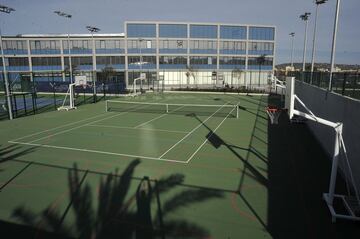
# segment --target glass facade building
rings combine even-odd
[[[76,73],[87,74],[94,72],[100,72],[105,68],[111,67],[114,71],[121,72],[128,87],[133,77],[138,76],[141,71],[145,71],[155,80],[163,79],[166,84],[173,85],[177,82],[189,84],[211,84],[210,78],[216,73],[226,79],[232,75],[234,71],[242,71],[245,77],[251,72],[261,75],[265,82],[267,75],[274,70],[275,54],[276,28],[272,26],[263,26],[232,24],[203,23],[161,22],[143,22],[129,21],[124,24],[124,34],[94,34],[93,38],[88,34],[71,35],[69,42],[66,35],[31,35],[3,36],[3,43],[5,58],[5,63],[8,71],[12,73],[37,72],[57,72],[65,78],[65,73],[69,68],[69,53],[71,57],[72,67]],[[192,83],[193,79],[185,80],[188,71],[194,71],[203,81]],[[258,61],[261,56],[266,60]]]

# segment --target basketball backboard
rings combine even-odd
[[[295,93],[294,89],[295,85],[295,78],[293,77],[286,77],[286,83],[285,102],[285,108],[287,111],[290,119],[292,119],[294,115],[293,109],[294,110]]]
[[[78,86],[84,86],[85,84],[85,87],[87,83],[87,79],[86,75],[79,75],[75,76],[75,85]]]

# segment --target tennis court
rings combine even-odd
[[[117,98],[92,104],[83,105],[75,110],[67,112],[49,112],[0,123],[0,153],[1,159],[0,170],[0,221],[32,226],[32,233],[39,238],[49,232],[54,232],[71,237],[88,236],[95,233],[106,238],[110,235],[120,235],[124,238],[130,238],[135,234],[141,238],[270,238],[280,232],[289,236],[298,230],[304,235],[302,226],[289,226],[284,217],[289,209],[302,212],[299,218],[307,220],[311,215],[303,213],[304,202],[295,197],[293,204],[284,203],[280,196],[290,193],[284,187],[297,196],[299,188],[292,185],[296,179],[291,179],[292,170],[279,170],[290,164],[280,163],[280,157],[276,148],[278,138],[269,137],[269,130],[279,132],[277,126],[270,126],[264,109],[268,104],[268,95],[261,95],[165,93],[161,94],[147,94],[132,98]],[[300,130],[295,126],[285,128],[289,133]],[[298,158],[307,153],[298,146]],[[327,208],[321,207],[325,216]],[[270,155],[274,160],[269,163]],[[322,182],[327,182],[325,175]],[[283,230],[283,225],[290,230]],[[283,180],[285,176],[291,178]]]

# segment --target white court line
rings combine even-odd
[[[42,137],[38,139],[32,140],[34,141],[30,141],[27,143],[31,143],[47,138],[52,137],[56,135],[62,134],[85,126],[98,122],[108,119],[118,116],[126,114],[131,112],[133,111],[126,111],[128,112],[123,112],[115,115],[109,116],[111,117],[106,117],[102,119],[95,121],[90,122],[86,124],[75,127],[62,131],[59,132],[54,134]],[[138,109],[145,108],[143,107],[139,107]],[[15,141],[19,139],[16,139],[12,141]],[[105,113],[103,114],[107,114],[109,113]],[[135,108],[134,110],[136,110]]]
[[[68,132],[72,130],[74,130],[91,124],[94,123],[98,122],[118,116],[128,113],[129,112],[123,112],[121,113],[107,117],[105,117],[105,118],[90,122],[89,123],[78,126],[62,131],[49,135],[42,137],[28,142],[26,143],[31,143],[42,140],[43,139],[49,138],[54,136]]]
[[[163,114],[150,120],[140,124],[134,127],[135,128],[137,128],[142,127],[142,126],[154,121],[168,115],[170,113],[174,112],[175,112],[180,109],[186,106],[181,106],[174,110],[169,112],[169,113],[166,113]]]
[[[175,147],[190,135],[197,129],[203,125],[203,123],[205,123],[207,121],[215,114],[226,105],[226,103],[223,105],[211,115],[201,123],[192,130],[180,140],[171,147],[158,158],[160,159],[165,155],[171,150]]]
[[[136,130],[153,131],[160,131],[172,133],[177,133],[186,134],[190,132],[186,131],[182,131],[168,130],[161,129],[143,128],[125,127],[121,126],[103,125],[95,124],[91,124],[86,126],[95,127],[101,127],[110,128],[127,129]]]
[[[189,163],[190,161],[203,146],[208,140],[216,131],[225,121],[232,112],[233,110],[220,122],[220,123],[212,132],[209,137],[208,136],[205,140],[197,149],[189,158],[186,162]]]
[[[48,148],[52,148],[59,149],[76,151],[93,153],[111,155],[122,156],[132,158],[140,158],[153,160],[170,162],[177,163],[187,164],[187,162],[186,161],[182,161],[169,159],[163,159],[152,157],[137,155],[127,154],[115,153],[111,152],[94,150],[78,148],[66,147],[62,146],[58,146],[43,144],[37,144],[21,142],[12,141],[8,141],[8,143],[15,144],[25,145],[32,146]]]
[[[94,118],[96,118],[105,114],[109,114],[107,113],[103,113],[99,115],[96,115],[96,116],[81,120],[67,124],[63,125],[53,128],[52,128],[38,132],[28,135],[18,138],[12,140],[15,141],[26,138],[43,133],[54,130],[65,127],[71,125],[79,123],[85,121],[90,120]]]

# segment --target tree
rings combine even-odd
[[[195,83],[196,81],[196,68],[195,70],[192,66],[188,65],[186,68],[187,70],[186,74],[187,80],[187,86],[189,86],[190,82],[190,77],[193,77]]]
[[[237,84],[240,85],[239,83],[243,72],[244,71],[238,68],[236,68],[232,70],[232,79],[234,76],[237,80]],[[231,83],[231,86],[233,86],[233,80]],[[245,87],[246,85],[246,80],[245,82]]]
[[[266,55],[264,54],[261,55],[256,58],[256,60],[259,66],[259,79],[258,84],[260,87],[260,83],[261,77],[260,79],[261,73],[261,67],[266,61]]]
[[[140,159],[136,159],[129,163],[122,173],[116,171],[100,178],[99,186],[97,187],[97,205],[94,204],[91,184],[86,182],[87,175],[97,173],[80,170],[75,166],[69,170],[68,179],[70,204],[65,213],[61,213],[49,204],[40,214],[35,213],[23,206],[17,207],[11,215],[19,221],[35,228],[53,232],[65,239],[75,236],[78,238],[91,239],[107,238],[105,239],[120,238],[127,239],[134,238],[138,239],[149,238],[172,238],[207,238],[208,232],[194,222],[181,219],[175,219],[170,216],[181,209],[195,203],[199,203],[216,198],[223,198],[223,193],[216,190],[178,187],[184,184],[185,177],[181,174],[172,174],[155,180],[145,176],[140,180],[133,176],[136,168],[140,163]],[[70,209],[74,214],[74,225],[67,225],[64,220]],[[138,183],[136,192],[130,190],[133,183]],[[159,198],[166,199],[161,202]],[[161,196],[167,194],[166,198]]]

